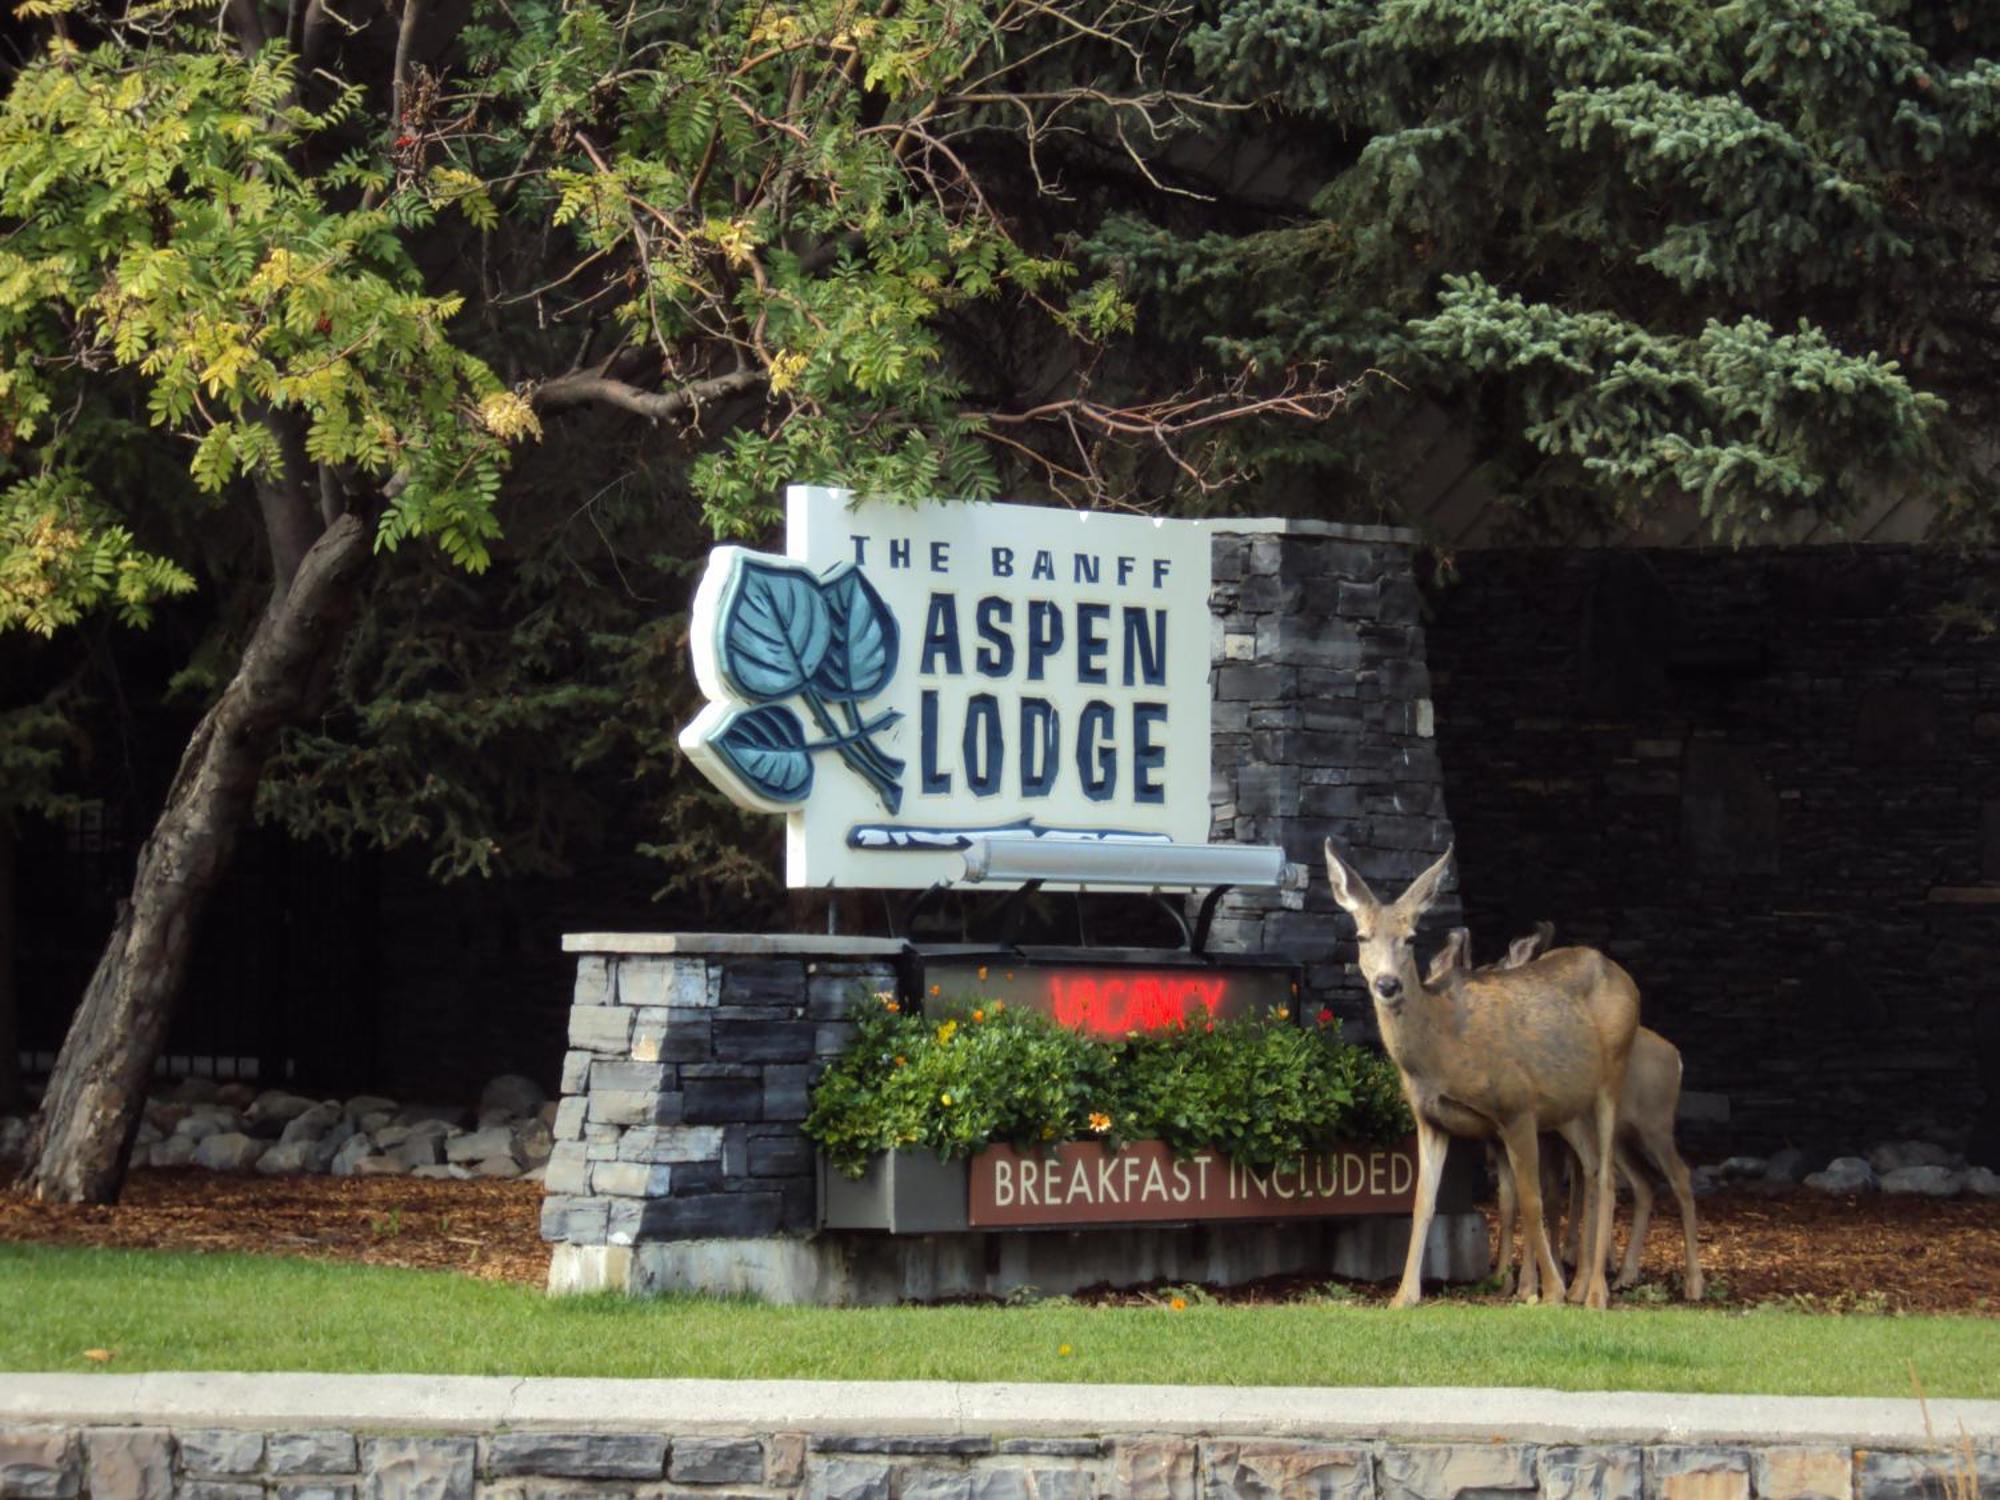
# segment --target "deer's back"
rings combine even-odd
[[[1624,1064],[1638,1027],[1638,987],[1620,966],[1595,949],[1572,947],[1553,950],[1521,968],[1475,975],[1461,990],[1463,1056],[1486,1074],[1506,1093],[1505,1081],[1535,1099],[1547,1120],[1566,1118],[1586,1107],[1611,1066]]]

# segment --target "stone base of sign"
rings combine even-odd
[[[553,1151],[547,1170],[541,1228],[552,1245],[551,1292],[752,1294],[776,1302],[868,1303],[1003,1294],[1032,1286],[1053,1295],[1104,1282],[1127,1285],[1162,1279],[1230,1285],[1270,1274],[1306,1274],[1377,1280],[1399,1276],[1407,1243],[1407,1220],[1392,1217],[1110,1230],[879,1234],[819,1232],[816,1155],[802,1131],[810,1088],[824,1064],[849,1044],[849,1004],[895,986],[907,946],[896,940],[794,935],[588,934],[565,939],[579,964]],[[1438,1217],[1426,1269],[1445,1280],[1475,1280],[1487,1274],[1487,1235],[1479,1214],[1455,1213]]]
[[[696,1239],[613,1246],[556,1245],[548,1285],[557,1295],[590,1293],[744,1295],[779,1304],[878,1305],[1019,1294],[1028,1288],[1054,1297],[1101,1285],[1125,1286],[1161,1282],[1232,1286],[1269,1276],[1304,1275],[1370,1281],[1390,1281],[1401,1275],[1408,1242],[1408,1220],[1400,1217],[1360,1217],[1280,1225],[1217,1225],[1169,1229],[1108,1229],[894,1236],[833,1231],[752,1239]],[[1426,1277],[1455,1282],[1479,1281],[1490,1269],[1488,1229],[1483,1214],[1439,1214],[1433,1221],[1426,1257]]]

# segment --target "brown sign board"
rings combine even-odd
[[[968,1224],[976,1228],[1064,1227],[1165,1222],[1286,1219],[1411,1212],[1413,1205],[1417,1145],[1413,1136],[1393,1146],[1356,1145],[1315,1152],[1263,1172],[1241,1167],[1212,1149],[1179,1158],[1161,1141],[1135,1141],[1113,1151],[1096,1142],[1067,1142],[1045,1153],[1021,1153],[1005,1146],[993,1146],[970,1158]]]

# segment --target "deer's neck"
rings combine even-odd
[[[1447,984],[1434,989],[1418,986],[1406,991],[1407,998],[1400,1006],[1392,1007],[1378,998],[1375,1002],[1376,1018],[1386,1051],[1402,1071],[1414,1077],[1438,1074],[1448,1060],[1457,996],[1455,989]]]

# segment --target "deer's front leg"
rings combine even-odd
[[[1421,1271],[1428,1233],[1434,1212],[1436,1194],[1449,1141],[1445,1131],[1417,1115],[1418,1160],[1410,1239],[1402,1281],[1390,1304],[1391,1308],[1415,1306],[1421,1297]]]
[[[1517,1117],[1502,1126],[1502,1140],[1507,1152],[1518,1198],[1523,1239],[1522,1266],[1518,1296],[1524,1302],[1561,1300],[1565,1283],[1553,1257],[1546,1230],[1540,1182],[1537,1125],[1532,1114]]]

